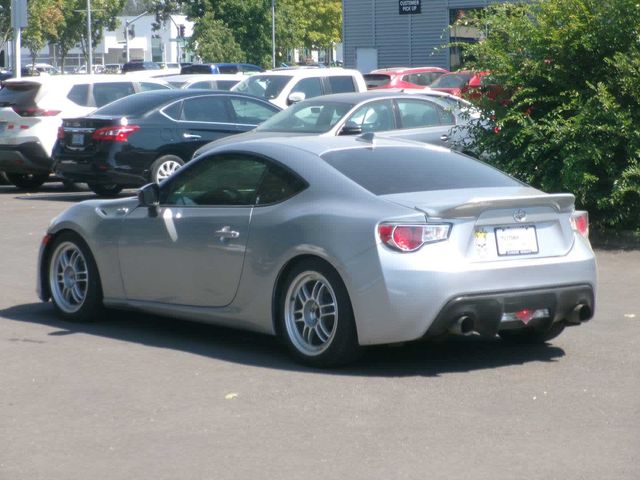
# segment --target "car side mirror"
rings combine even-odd
[[[304,92],[292,92],[288,97],[288,104],[290,105],[305,100],[306,96]]]
[[[138,194],[139,205],[143,207],[157,207],[159,204],[159,198],[160,194],[159,185],[155,183],[151,183],[146,185],[139,189]]]
[[[363,131],[362,126],[353,122],[347,122],[342,128],[339,133],[339,135],[357,135],[362,133]]]

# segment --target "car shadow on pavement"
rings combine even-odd
[[[53,182],[42,186],[37,189],[21,189],[11,185],[0,185],[0,195],[13,195],[16,199],[21,200],[51,201],[70,202],[74,203],[85,200],[96,199],[127,198],[136,195],[136,189],[131,189],[125,190],[115,197],[100,197],[85,187],[71,188],[67,188],[61,184]]]
[[[234,363],[267,368],[325,374],[383,377],[422,376],[439,376],[444,374],[519,365],[531,362],[553,362],[564,356],[564,349],[551,345],[511,345],[496,339],[486,339],[478,337],[460,337],[450,338],[445,341],[414,342],[403,345],[370,347],[359,361],[346,367],[330,370],[313,369],[296,364],[287,354],[285,347],[274,337],[255,333],[140,313],[110,310],[107,319],[93,323],[75,323],[62,320],[57,317],[50,303],[34,303],[13,306],[0,311],[1,318],[44,325],[57,329],[47,335],[53,336],[72,335],[78,333],[93,335],[150,346],[177,350]]]

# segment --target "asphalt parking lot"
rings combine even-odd
[[[640,479],[640,267],[640,250],[597,250],[600,280],[595,318],[583,326],[568,329],[549,345],[518,347],[491,340],[469,337],[439,342],[370,349],[356,365],[335,371],[318,371],[294,365],[274,338],[135,313],[112,312],[107,322],[75,325],[57,319],[50,304],[40,304],[35,293],[35,267],[39,243],[51,218],[76,201],[94,197],[89,191],[65,192],[58,183],[49,183],[39,193],[28,193],[0,184],[0,480],[149,479],[488,479]]]

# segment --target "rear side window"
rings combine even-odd
[[[182,120],[186,121],[203,122],[216,122],[229,123],[230,121],[225,98],[216,96],[205,96],[186,99],[183,103]]]
[[[165,103],[169,102],[172,99],[166,95],[169,92],[164,91],[141,93],[137,95],[120,99],[95,111],[94,115],[121,116],[133,117],[140,116],[157,108]]]
[[[88,96],[89,92],[89,84],[80,84],[78,85],[74,85],[68,93],[67,98],[78,105],[83,106],[88,106],[90,105]]]
[[[119,99],[135,93],[135,92],[132,82],[119,82],[115,83],[97,83],[93,85],[93,95],[96,107],[100,107]]]
[[[234,80],[216,80],[215,83],[215,88],[221,90],[229,90],[239,82]]]
[[[305,98],[311,98],[322,95],[322,89],[321,80],[318,78],[306,78],[299,81],[294,87],[290,93],[301,92],[305,94]]]
[[[286,169],[274,164],[270,164],[263,176],[256,200],[256,205],[265,205],[277,203],[285,200],[293,196],[306,188],[307,184],[299,177]]]
[[[328,79],[332,94],[333,93],[339,93],[352,92],[356,91],[353,79],[351,76],[329,76]]]
[[[512,187],[521,186],[521,183],[494,168],[474,159],[452,152],[431,150],[426,147],[385,147],[379,146],[374,148],[362,148],[328,152],[322,156],[324,160],[338,171],[375,195],[381,195],[423,191],[429,191],[470,188],[499,187]]]
[[[257,125],[263,122],[274,115],[277,110],[268,106],[253,100],[240,98],[232,98],[230,101],[232,109],[235,115],[235,121],[240,124]]]
[[[0,90],[0,106],[25,105],[34,105],[36,96],[41,85],[37,83],[26,82],[22,83],[12,82],[10,83],[6,83]]]
[[[401,123],[401,127],[407,129],[414,128],[438,126],[442,124],[451,124],[455,123],[452,115],[437,105],[429,101],[409,100],[397,100],[397,104],[400,116]]]

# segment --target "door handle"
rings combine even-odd
[[[445,134],[444,134],[442,136],[441,134],[440,140],[445,142],[449,140],[449,135]]]
[[[233,230],[232,231],[230,226],[226,226],[221,229],[216,231],[215,233],[218,238],[222,241],[226,239],[234,239],[238,238],[240,234],[238,231]]]
[[[201,139],[201,136],[199,135],[187,133],[183,133],[183,138],[186,139]]]

